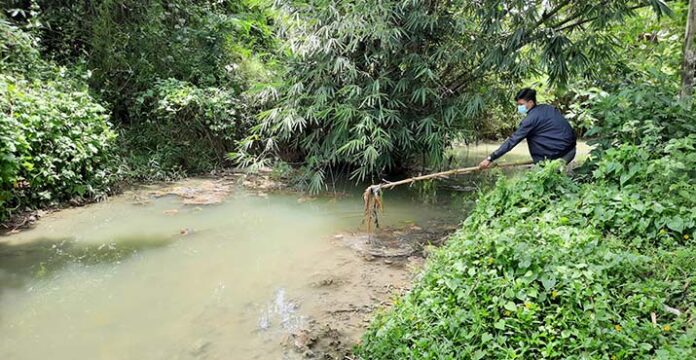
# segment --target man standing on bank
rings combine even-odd
[[[531,156],[535,164],[544,160],[552,160],[562,158],[566,163],[570,163],[576,155],[576,135],[566,118],[553,106],[544,104],[537,105],[535,89],[525,88],[520,91],[515,98],[518,106],[518,112],[527,115],[519,127],[502,145],[479,164],[479,168],[487,168],[491,166],[492,162],[499,158],[512,149],[526,137]]]

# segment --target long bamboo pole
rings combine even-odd
[[[417,181],[438,178],[445,178],[451,175],[470,173],[484,169],[477,167],[471,167],[455,169],[431,174],[414,177],[394,182],[386,182],[379,184],[369,186],[365,191],[371,190],[375,191],[376,190],[386,189],[401,185],[409,184]],[[532,160],[527,162],[494,165],[493,168],[506,168],[526,166],[533,164]]]

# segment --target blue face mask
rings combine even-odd
[[[518,111],[519,113],[525,115],[523,114],[527,114],[528,111],[525,105],[518,105]]]

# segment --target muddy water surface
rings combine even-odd
[[[438,241],[465,216],[464,195],[439,191],[437,201],[426,202],[413,190],[403,188],[385,193],[385,213],[380,220],[386,232],[376,235],[394,246],[399,258],[379,257],[390,249],[366,249],[364,228],[360,225],[362,214],[361,190],[356,188],[343,195],[311,198],[294,193],[249,191],[224,179],[192,180],[177,184],[128,192],[102,203],[60,211],[42,218],[34,228],[0,238],[0,359],[293,359],[307,357],[340,358],[356,342],[375,309],[389,304],[392,295],[405,291],[412,282],[412,269],[419,269],[423,257],[407,254],[424,243]],[[482,144],[476,147],[454,149],[455,165],[475,165],[498,144]],[[526,147],[522,143],[500,162],[527,160]],[[471,193],[481,178],[473,177],[450,187]],[[586,157],[587,148],[581,144],[579,157]]]
[[[218,205],[189,205],[176,195],[156,197],[148,190],[130,192],[98,204],[60,211],[42,218],[36,227],[0,239],[0,359],[275,359],[296,358],[320,340],[317,330],[342,333],[324,347],[348,347],[345,336],[355,342],[365,319],[359,318],[391,295],[399,284],[408,285],[408,259],[397,264],[379,259],[367,259],[350,245],[352,235],[361,234],[362,201],[359,192],[336,197],[307,198],[295,193],[260,193],[234,186]],[[455,221],[463,216],[461,210],[452,210],[444,204],[425,205],[411,192],[392,192],[386,196],[387,211],[382,219],[385,227],[426,229],[432,221]],[[191,180],[183,185],[193,188],[211,180]],[[331,323],[347,316],[351,319],[339,326]]]

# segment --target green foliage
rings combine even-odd
[[[634,6],[652,6],[658,15],[670,12],[662,1],[604,1],[601,7],[593,2],[554,1],[513,1],[502,4],[498,1],[385,1],[363,0],[353,2],[316,0],[305,3],[290,3],[284,8],[291,21],[286,32],[289,46],[285,82],[262,94],[272,101],[271,108],[263,113],[253,135],[242,142],[237,159],[245,166],[274,155],[282,158],[287,153],[300,158],[311,178],[317,178],[315,190],[322,187],[328,168],[344,166],[352,170],[352,177],[361,180],[384,172],[397,170],[423,156],[431,166],[442,165],[444,148],[456,137],[472,135],[477,120],[486,114],[492,104],[509,102],[509,88],[531,74],[546,73],[553,82],[565,83],[571,75],[592,72],[594,63],[612,54],[615,39],[604,32],[607,26],[619,22],[633,13]]]
[[[662,152],[651,152],[649,146],[626,145],[609,152],[597,164],[597,169],[588,182],[579,186],[565,176],[560,162],[551,163],[520,178],[499,181],[495,190],[483,196],[461,229],[430,260],[420,281],[391,311],[377,316],[356,352],[364,359],[552,358],[559,359],[679,359],[695,357],[696,326],[688,320],[695,310],[696,294],[684,285],[696,281],[696,273],[690,265],[696,258],[693,236],[696,229],[696,195],[693,173],[696,163],[693,147],[696,136],[669,141]],[[666,305],[686,311],[686,315],[676,316],[663,310]],[[657,326],[650,321],[653,311],[657,316]],[[636,171],[627,171],[617,166],[631,166]]]
[[[231,5],[217,1],[193,1],[189,0],[144,2],[128,0],[110,0],[83,11],[96,15],[86,39],[88,45],[90,67],[95,69],[94,86],[104,92],[104,96],[114,105],[116,111],[127,111],[140,92],[147,91],[155,81],[171,78],[188,82],[200,87],[221,86],[239,91],[244,87],[248,59],[253,62],[253,51],[270,41],[270,32],[262,21],[253,18],[253,13],[238,13],[247,3]]]
[[[0,20],[0,32],[4,35],[0,47],[2,54],[0,61],[0,220],[4,220],[16,211],[21,212],[29,208],[75,199],[92,199],[100,197],[109,191],[114,179],[114,143],[116,135],[111,129],[107,110],[94,100],[88,93],[83,81],[67,71],[41,59],[37,50],[35,37]]]
[[[241,94],[256,81],[268,81],[273,77],[271,52],[276,41],[271,28],[273,14],[266,0],[222,1],[213,0],[199,1],[188,0],[162,1],[111,0],[92,2],[52,1],[36,0],[31,12],[27,1],[12,1],[17,9],[13,20],[25,27],[38,23],[33,30],[40,35],[42,52],[59,63],[91,69],[89,82],[93,93],[110,106],[114,123],[123,128],[121,143],[122,153],[126,155],[125,174],[136,179],[159,180],[203,172],[222,166],[227,153],[245,130],[246,123],[241,120],[254,111]]]
[[[248,128],[245,104],[232,89],[224,90],[216,87],[200,88],[186,82],[170,79],[156,83],[150,90],[140,94],[136,101],[140,105],[132,111],[139,118],[144,120],[128,127],[122,137],[121,149],[127,162],[127,173],[130,177],[140,180],[167,180],[180,177],[186,173],[198,173],[209,172],[223,162],[235,139],[241,137],[241,131]]]
[[[598,136],[596,142],[598,151],[604,150],[618,143],[636,144],[647,143],[655,145],[664,143],[671,138],[679,138],[696,132],[696,113],[685,103],[676,101],[677,89],[673,83],[663,83],[658,86],[647,84],[629,86],[614,94],[601,98],[592,108],[595,117],[599,119],[597,126],[588,132],[588,136]]]
[[[90,68],[94,69],[93,85],[102,92],[106,92],[105,98],[116,106],[127,105],[134,99],[133,95],[145,90],[157,79],[174,78],[203,86],[224,84],[234,86],[246,75],[243,62],[256,56],[251,52],[257,52],[261,57],[273,42],[265,1],[251,0],[236,2],[178,0],[174,1],[153,1],[113,0],[77,3],[65,0],[55,1],[37,1],[41,9],[39,17],[43,25],[42,44],[47,52],[62,62],[73,63],[75,59],[86,55]]]
[[[587,188],[582,197],[585,205],[584,213],[589,220],[587,225],[615,235],[638,247],[642,246],[657,245],[662,242],[671,242],[682,243],[681,234],[690,234],[696,226],[696,171],[696,148],[696,136],[692,136],[669,140],[664,147],[656,147],[652,144],[643,146],[625,145],[619,148],[607,150],[593,172],[594,183],[600,186],[598,192]]]
[[[671,104],[673,96],[678,90],[677,84],[680,78],[679,73],[681,66],[683,40],[686,16],[686,2],[675,1],[669,4],[674,13],[670,16],[661,16],[647,9],[637,10],[635,16],[627,18],[621,23],[610,27],[604,31],[615,38],[618,43],[610,57],[601,62],[593,62],[594,72],[573,78],[567,86],[549,87],[539,82],[532,85],[542,92],[553,94],[551,101],[563,111],[576,130],[582,135],[597,135],[597,131],[586,132],[596,126],[602,126],[603,116],[597,114],[595,106],[605,96],[612,94],[612,102],[624,97],[623,91],[628,87],[634,89],[629,91],[635,93],[637,88],[642,88],[644,93],[656,90],[663,102]],[[609,109],[608,105],[602,108]]]
[[[0,75],[0,172],[0,219],[4,219],[15,210],[23,211],[27,208],[75,199],[91,199],[104,194],[113,180],[112,176],[114,132],[110,128],[107,111],[97,103],[83,90],[72,88],[60,80],[40,82]]]
[[[34,37],[12,25],[6,20],[4,16],[0,15],[0,73],[7,74],[25,74],[38,75],[40,71],[45,65],[40,58],[40,54],[37,48],[37,42]]]

